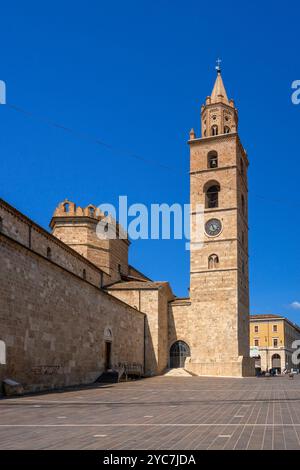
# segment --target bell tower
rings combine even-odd
[[[238,135],[238,113],[233,100],[228,99],[222,78],[220,65],[218,62],[216,79],[212,92],[201,109],[201,126],[202,136],[197,139],[193,129],[190,134],[190,154],[191,222],[195,225],[195,206],[201,203],[204,213],[204,233],[202,246],[197,248],[196,239],[191,241],[191,261],[190,286],[191,310],[193,321],[193,332],[191,338],[191,358],[189,369],[199,375],[241,376],[254,375],[254,365],[249,356],[249,289],[248,266],[248,190],[247,177],[248,159]]]

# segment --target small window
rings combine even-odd
[[[245,263],[243,259],[242,262],[242,273],[245,274]]]
[[[224,126],[224,134],[226,134],[230,133],[230,128],[228,126]]]
[[[50,247],[47,247],[47,258],[51,260],[52,256],[52,252]]]
[[[87,270],[83,269],[83,279],[86,280],[86,271]]]
[[[243,194],[242,193],[241,199],[242,207],[242,212],[244,216],[245,214],[245,199]]]
[[[254,332],[257,333],[258,333],[259,329],[258,325],[255,325],[254,328]]]
[[[242,175],[244,175],[244,166],[242,158],[240,160],[240,170]]]
[[[273,347],[276,348],[278,347],[278,339],[277,338],[273,338]]]
[[[216,269],[219,265],[219,259],[217,255],[215,254],[213,254],[209,256],[208,261],[208,269]]]
[[[212,151],[208,153],[208,160],[207,164],[208,168],[213,169],[218,167],[218,156],[217,152],[213,151]]]
[[[218,127],[217,125],[213,125],[211,128],[211,135],[214,136],[218,135]]]
[[[94,217],[95,211],[94,207],[89,207],[89,215],[90,217]]]
[[[0,218],[0,232],[2,232],[3,228],[3,220],[1,216]]]
[[[64,206],[64,212],[67,213],[69,212],[70,208],[69,203],[65,203]]]
[[[255,339],[254,341],[254,345],[258,347],[259,345],[259,339]]]
[[[245,243],[245,234],[243,230],[242,232],[242,244],[244,247]]]
[[[278,330],[277,329],[277,325],[273,325],[273,332],[277,332]]]
[[[118,273],[121,274],[121,264],[118,264]]]

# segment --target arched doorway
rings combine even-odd
[[[186,358],[190,356],[190,349],[188,345],[183,341],[177,341],[171,346],[170,351],[170,368],[180,368],[184,367],[185,361]]]
[[[106,327],[104,331],[104,348],[105,346],[104,353],[104,367],[106,371],[111,369],[112,365],[111,363],[112,351],[112,331],[110,327]]]
[[[275,354],[273,355],[272,356],[272,368],[276,369],[279,374],[281,371],[281,359],[279,354]]]
[[[259,355],[255,357],[255,368],[261,370],[261,356]]]

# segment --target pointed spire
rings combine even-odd
[[[221,75],[221,71],[220,64],[221,60],[219,59],[218,58],[216,68],[217,72],[217,76],[211,95],[211,103],[225,102],[225,103],[229,104],[229,101],[227,95]]]
[[[192,128],[189,133],[190,140],[192,140],[196,138],[195,132],[193,128]]]

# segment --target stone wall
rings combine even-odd
[[[108,284],[120,280],[120,274],[128,275],[128,253],[129,241],[126,233],[111,217],[105,218],[98,208],[92,205],[82,208],[69,201],[64,201],[58,205],[54,212],[50,225],[51,226],[53,235],[85,257],[109,276],[109,280]],[[99,223],[102,228],[97,234],[97,227]],[[67,204],[68,210],[64,210]]]
[[[116,284],[108,288],[108,292],[137,309],[141,311],[146,315],[145,332],[145,374],[149,376],[162,373],[168,367],[168,303],[174,297],[168,283],[142,282],[128,282]]]
[[[103,271],[93,264],[83,256],[75,251],[67,245],[35,223],[1,199],[0,200],[0,214],[1,232],[20,243],[26,247],[46,258],[50,258],[54,262],[72,273],[82,278],[85,276],[88,281],[97,287],[110,282],[110,277],[106,275]]]
[[[168,320],[168,349],[170,350],[171,345],[176,341],[181,340],[185,342],[190,346],[191,335],[191,331],[193,328],[193,320],[194,320],[191,316],[191,304],[190,299],[186,298],[181,299],[176,299],[169,303]]]
[[[52,260],[46,258],[41,238],[32,238],[32,248],[28,249],[28,224],[13,221],[13,217],[8,217],[6,209],[1,206],[1,214],[4,234],[0,233],[0,339],[6,343],[7,365],[0,365],[0,382],[6,377],[12,378],[24,384],[26,390],[37,390],[63,386],[93,382],[104,370],[105,332],[109,327],[112,333],[112,365],[121,362],[131,362],[144,363],[144,315],[101,290],[98,285],[100,271],[87,264],[69,251],[53,241],[53,237],[41,234],[54,250]],[[83,279],[81,273],[82,265],[87,268],[87,280]],[[8,236],[7,232],[14,234],[15,241]],[[61,265],[56,264],[57,259]]]

